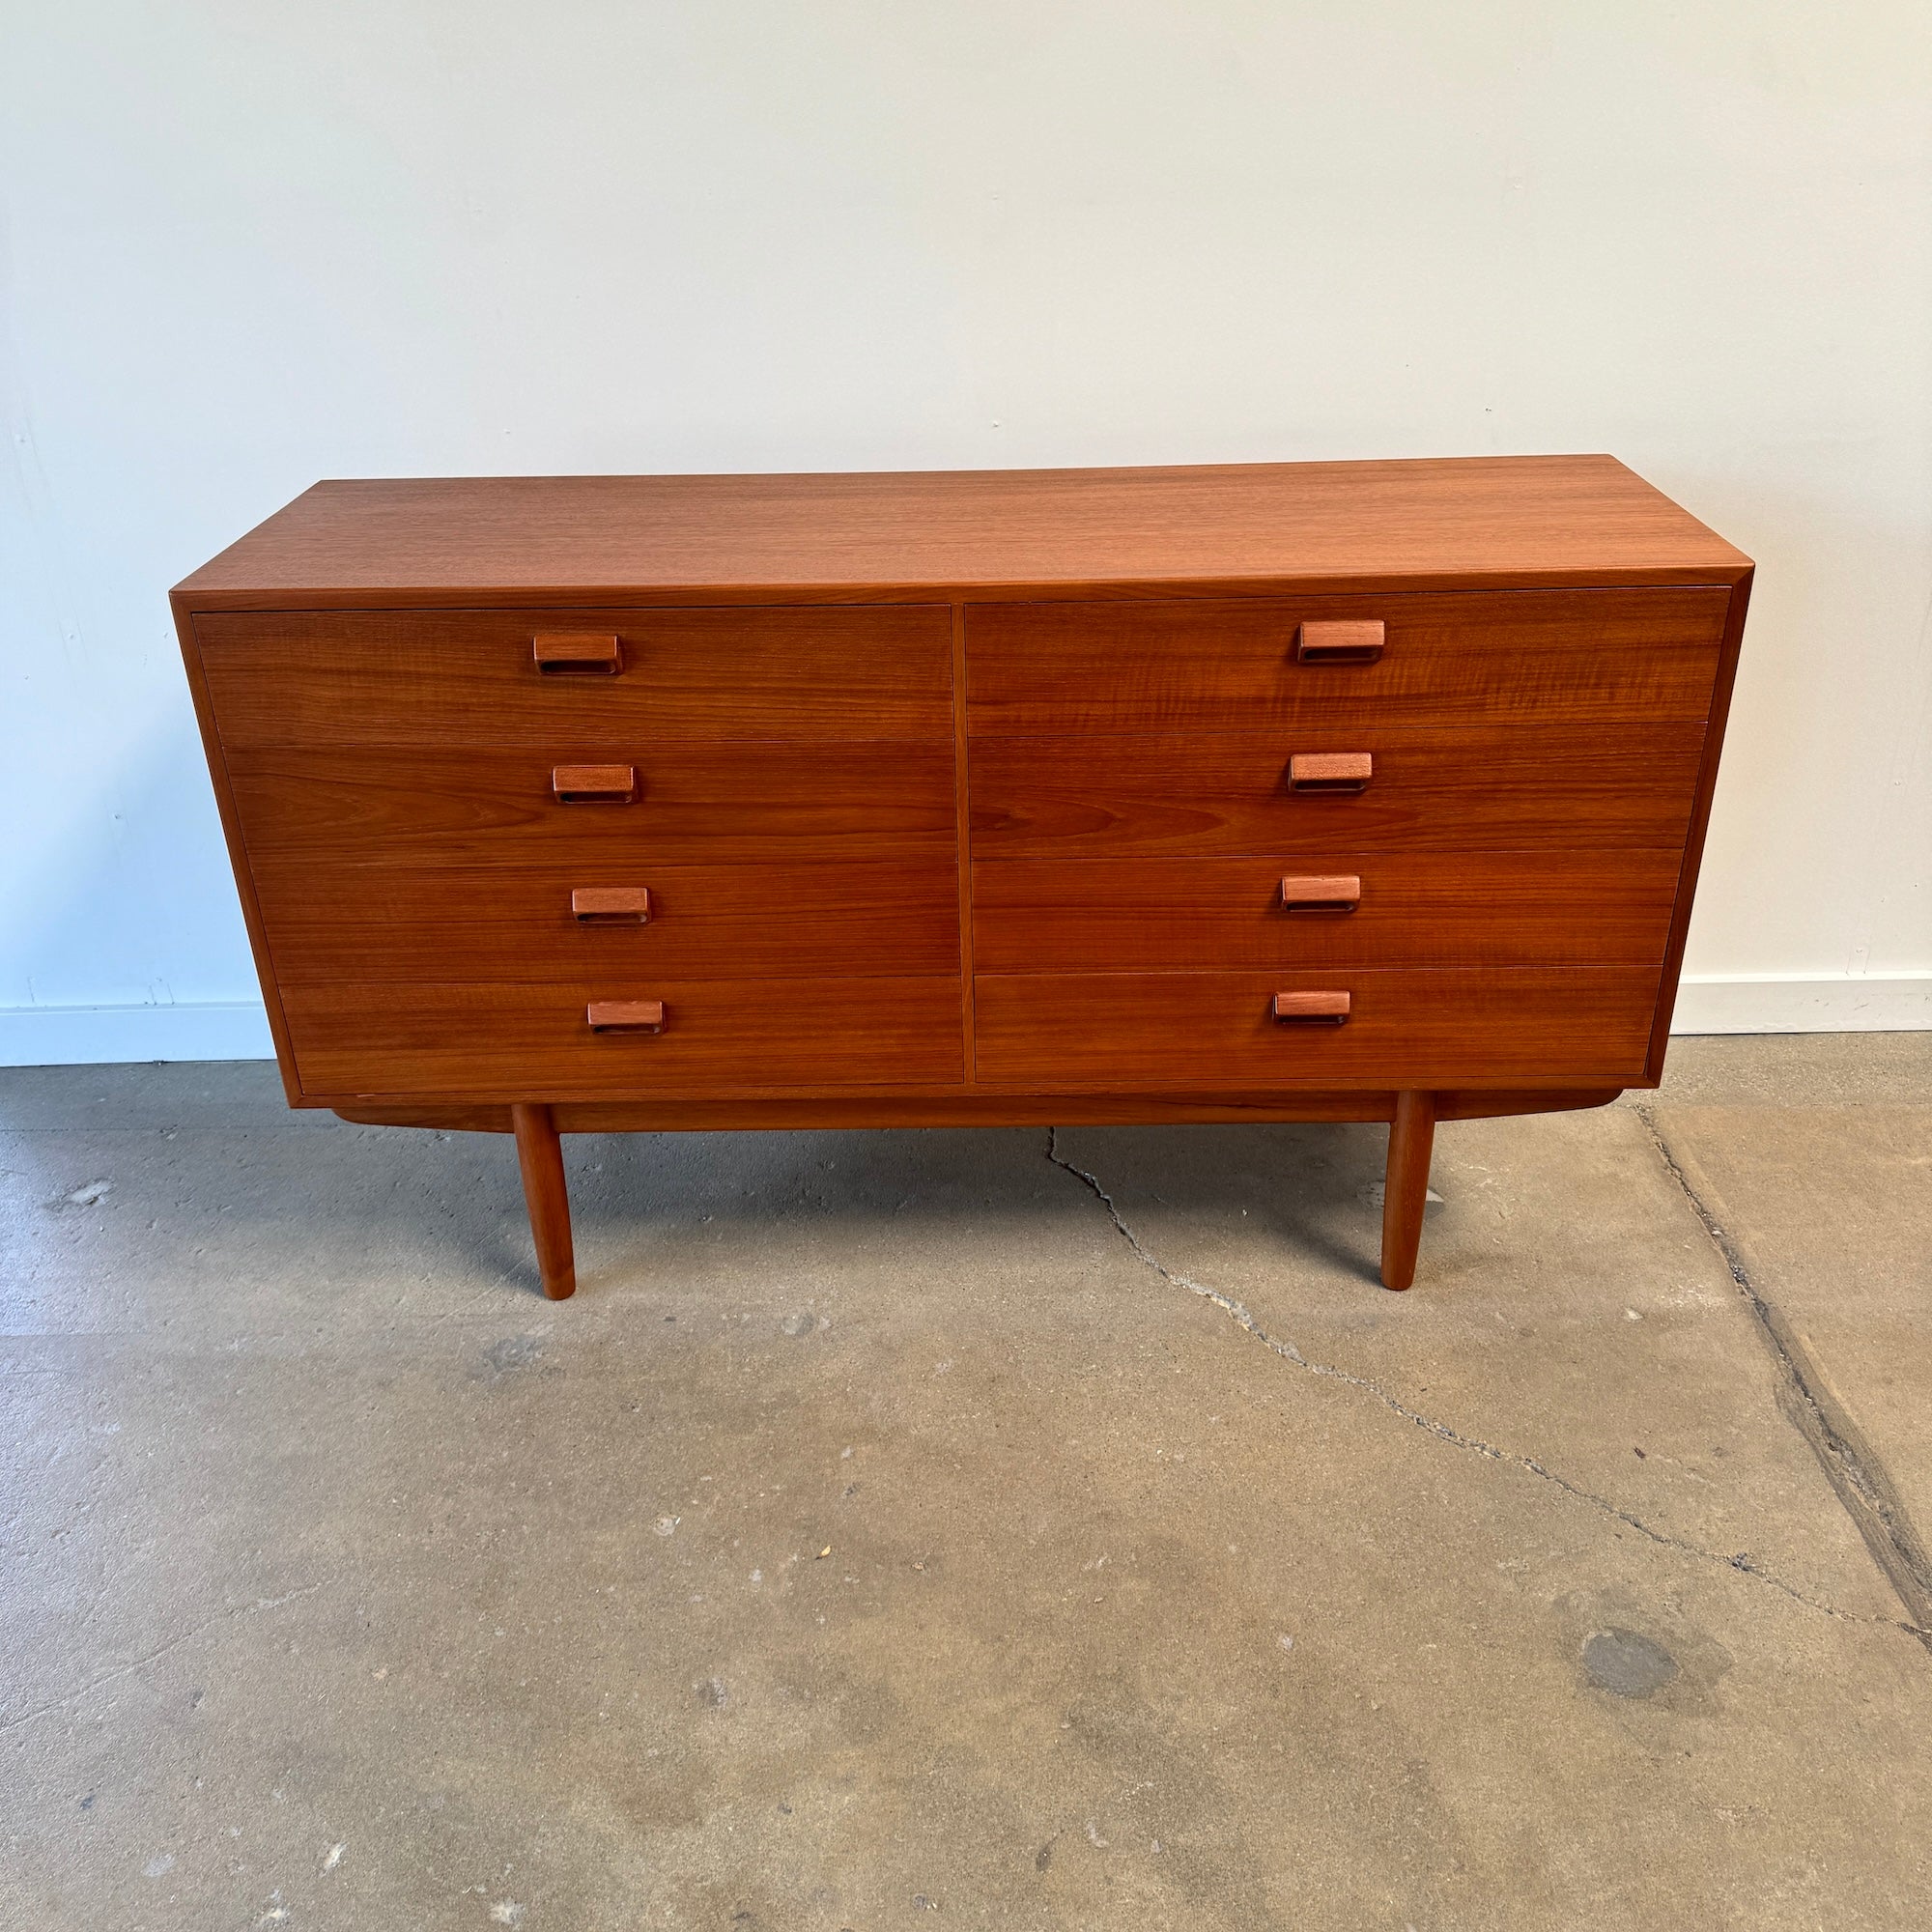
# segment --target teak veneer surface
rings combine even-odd
[[[363,1120],[515,1132],[548,1293],[575,1286],[559,1133],[625,1128],[1309,1119],[1392,1121],[1383,1279],[1409,1282],[1435,1122],[1598,1104],[1660,1075],[1749,591],[1750,561],[1608,456],[1127,469],[826,475],[392,480],[321,483],[175,588],[184,656],[290,1100]],[[1284,907],[1287,875],[1324,909]]]
[[[403,479],[321,482],[178,585],[177,609],[349,608],[368,603],[585,601],[645,594],[656,603],[695,593],[752,600],[954,588],[1061,593],[1220,586],[1327,588],[1735,582],[1750,569],[1748,559],[1609,455],[1128,469],[818,474]]]
[[[212,695],[228,745],[396,743],[465,746],[554,742],[696,743],[717,739],[952,739],[952,612],[946,606],[763,609],[568,611],[217,612],[197,617],[196,630]],[[614,634],[623,645],[622,668],[614,674],[546,675],[534,658],[533,636],[574,627]]]
[[[1726,589],[1707,588],[1480,592],[1251,600],[1096,601],[967,605],[968,719],[973,734],[1341,728],[1353,717],[1408,724],[1704,718],[1709,708],[1728,601]],[[1298,663],[1293,644],[1303,622],[1361,611],[1385,619],[1383,654],[1371,663]]]
[[[1376,850],[1454,853],[1479,848],[1678,848],[1685,839],[1704,739],[1702,721],[1520,726],[1390,727],[1367,711],[1317,736],[1270,732],[974,739],[970,758],[972,853],[980,859],[1293,853],[1329,867],[1330,855]],[[1287,784],[1289,759],[1297,752],[1370,751],[1375,776],[1360,793],[1293,792]]]
[[[613,973],[599,977],[556,978],[541,986],[502,983],[300,982],[283,987],[285,1012],[305,1084],[320,1094],[485,1093],[507,1098],[533,1088],[548,1094],[670,1094],[957,1085],[965,1070],[957,977],[689,980]],[[633,1036],[593,1034],[585,1014],[592,1003],[663,1001],[667,1018],[662,1034]]]
[[[954,853],[957,825],[951,743],[843,742],[806,744],[753,743],[663,746],[636,753],[637,795],[633,804],[560,805],[552,794],[551,775],[566,746],[553,752],[298,748],[237,750],[226,754],[252,866],[347,861],[375,865],[490,865],[541,860],[595,870],[614,863],[668,864],[889,860]]]
[[[1208,970],[1341,964],[1365,966],[1657,964],[1663,956],[1682,859],[1680,849],[1667,850],[1323,853],[1321,868],[1359,877],[1361,897],[1354,911],[1288,911],[1281,900],[1284,875],[1305,871],[1296,854],[1228,857],[981,861],[973,866],[973,952],[979,972]]]
[[[468,980],[547,981],[602,975],[781,980],[794,977],[920,977],[961,972],[956,869],[949,858],[849,864],[671,866],[602,849],[575,865],[372,865],[333,860],[324,851],[298,862],[258,864],[256,879],[282,982],[378,980],[440,981],[458,965]],[[581,923],[570,909],[573,888],[611,888],[629,882],[649,893],[649,921]]]
[[[1659,972],[1650,968],[1366,970],[1359,968],[1235,973],[1105,973],[977,976],[975,989],[977,1073],[981,1084],[1038,1088],[1239,1088],[1453,1087],[1492,1081],[1498,1085],[1628,1086],[1641,1080]],[[1272,1017],[1272,997],[1283,992],[1342,991],[1351,997],[1349,1020],[1335,1027],[1284,1024]]]
[[[1375,1122],[1391,1121],[1399,1094],[1393,1090],[1356,1089],[1328,1093],[1306,1091],[1213,1094],[952,1091],[921,1095],[870,1090],[861,1094],[687,1098],[561,1099],[553,1106],[558,1127],[565,1132],[696,1131],[751,1129],[1182,1123],[1213,1124],[1286,1122]],[[370,1098],[341,1100],[331,1110],[345,1120],[361,1123],[504,1133],[511,1131],[511,1104],[455,1098],[422,1101]],[[1598,1108],[1616,1100],[1620,1088],[1583,1090],[1435,1090],[1435,1118],[1445,1121]]]

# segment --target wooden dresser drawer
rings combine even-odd
[[[1659,979],[1659,967],[1396,970],[1329,969],[1320,972],[979,975],[975,984],[976,1072],[980,1083],[1065,1092],[1117,1088],[1253,1090],[1467,1085],[1623,1086],[1641,1078]],[[1284,1023],[1273,1017],[1272,1001],[1281,993],[1347,993],[1350,1009],[1343,1024]]]
[[[660,867],[645,860],[586,855],[581,864],[440,867],[275,861],[257,866],[256,881],[267,935],[282,983],[354,980],[443,981],[455,960],[469,981],[542,981],[605,976],[718,979],[956,976],[960,969],[957,874],[947,857],[842,865]]]
[[[299,867],[327,862],[429,867],[541,862],[593,869],[624,860],[666,865],[952,856],[957,833],[951,744],[823,743],[664,744],[619,754],[636,774],[636,799],[631,804],[560,804],[554,788],[554,770],[582,756],[582,747],[468,752],[392,747],[229,751],[226,760],[251,867],[261,873],[278,864]]]
[[[1324,853],[1314,867],[1298,852],[1257,857],[990,861],[973,867],[974,957],[981,973],[1220,970],[1352,965],[1382,967],[1657,964],[1663,956],[1682,861],[1681,850],[1666,850]]]
[[[969,605],[966,619],[968,720],[973,734],[1236,730],[1315,726],[1368,713],[1396,724],[1705,718],[1711,705],[1728,600],[1725,587],[1693,587],[1325,596],[1296,599],[1083,601]],[[1374,661],[1303,662],[1296,653],[1302,624],[1380,624],[1383,638]]]
[[[1334,730],[975,739],[968,757],[975,859],[1294,853],[1301,857],[1401,849],[1415,853],[1478,849],[1682,847],[1690,820],[1704,734],[1701,721],[1453,728],[1388,725],[1367,716]],[[1359,794],[1291,791],[1290,757],[1310,753],[1369,753],[1374,774]]]
[[[741,738],[952,739],[952,611],[929,605],[682,610],[427,611],[199,613],[194,626],[220,738],[226,746],[646,744]],[[553,653],[547,672],[536,659],[538,638],[555,654],[582,639],[585,669]],[[616,670],[595,668],[614,639]]]
[[[515,1096],[712,1094],[791,1089],[832,1090],[959,1083],[964,1073],[961,984],[955,977],[913,979],[787,979],[780,980],[559,980],[539,987],[499,983],[396,984],[384,980],[284,985],[284,1011],[302,1088],[307,1094],[488,1094]],[[663,1002],[664,1031],[644,1034],[594,1033],[585,1014],[593,1003]]]

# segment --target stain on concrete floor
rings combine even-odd
[[[493,1137],[411,1135],[287,1114],[262,1067],[91,1068],[0,1073],[0,1924],[87,1927],[1103,1927],[1908,1926],[1932,1907],[1932,1667],[1916,1589],[1932,1440],[1915,1370],[1932,1360],[1932,1037],[1678,1041],[1665,1090],[1594,1114],[1445,1126],[1417,1289],[1396,1297],[1374,1285],[1381,1130],[1350,1126],[662,1137],[572,1142],[582,1292],[554,1309],[537,1297],[510,1149]]]

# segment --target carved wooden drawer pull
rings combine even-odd
[[[533,657],[542,675],[583,675],[615,674],[622,670],[622,651],[619,638],[611,634],[540,633],[532,637]]]
[[[1298,792],[1359,793],[1366,788],[1373,777],[1373,756],[1368,753],[1297,753],[1291,757],[1289,769],[1289,789]]]
[[[1295,651],[1297,661],[1309,664],[1359,664],[1376,662],[1382,654],[1386,630],[1382,620],[1307,621],[1298,628]]]
[[[1274,1020],[1282,1024],[1339,1025],[1349,1020],[1350,1009],[1350,994],[1346,991],[1310,991],[1306,992],[1278,992],[1273,996],[1272,1009]]]
[[[651,913],[649,892],[645,887],[631,888],[580,888],[572,890],[571,900],[573,916],[579,923],[588,924],[639,924],[648,923]]]
[[[1361,882],[1357,875],[1288,876],[1281,881],[1281,899],[1284,910],[1293,913],[1323,913],[1348,914],[1356,910],[1361,895]]]
[[[666,1009],[663,1001],[608,1001],[590,1003],[586,1009],[586,1019],[591,1031],[601,1035],[661,1035],[666,1029]]]
[[[553,769],[553,789],[557,801],[566,804],[630,804],[637,794],[636,768],[626,765],[561,765]]]

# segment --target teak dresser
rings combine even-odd
[[[326,482],[178,585],[172,603],[289,1098],[361,1122],[515,1132],[545,1292],[570,1294],[574,1273],[560,1131],[1114,1122],[1389,1121],[1381,1275],[1391,1289],[1412,1281],[1435,1121],[1594,1106],[1659,1080],[1752,570],[1750,561],[1608,456],[1098,470]]]

